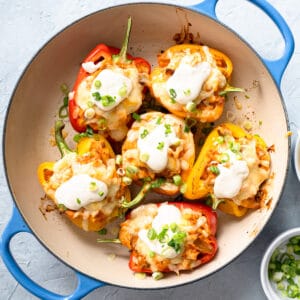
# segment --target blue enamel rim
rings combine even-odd
[[[16,234],[20,232],[24,232],[33,233],[27,225],[20,212],[17,206],[17,202],[13,198],[14,202],[12,216],[0,238],[0,254],[4,263],[9,271],[14,277],[23,287],[36,296],[41,299],[57,300],[76,299],[80,299],[95,289],[108,284],[90,277],[76,270],[75,271],[78,281],[77,287],[71,295],[60,295],[52,292],[42,287],[32,280],[24,273],[15,260],[12,255],[9,246],[11,238]],[[283,99],[279,87],[283,74],[290,60],[294,50],[294,41],[293,36],[288,26],[282,17],[269,3],[264,0],[246,0],[257,6],[271,18],[281,33],[285,43],[285,50],[283,54],[279,59],[271,60],[261,58],[253,48],[245,41],[240,37],[241,42],[246,43],[260,59],[263,63],[277,86],[279,95]],[[185,8],[195,11],[212,19],[223,26],[232,31],[231,29],[217,19],[216,12],[216,7],[218,0],[205,0],[199,4]],[[5,151],[5,138],[7,119],[13,97],[18,85],[29,66],[31,62],[47,44],[63,31],[78,22],[98,12],[94,12],[74,22],[59,32],[50,40],[36,53],[23,72],[14,90],[6,113],[3,137],[2,145],[3,149],[3,157],[5,173],[7,182],[9,183],[8,176],[6,172]],[[283,100],[282,101],[283,108],[286,116],[287,126],[289,129],[288,118],[286,108]],[[159,4],[161,3],[152,3],[133,3],[133,5],[140,4]],[[161,5],[174,6],[171,4],[162,3]],[[286,180],[288,169],[287,167],[284,182]],[[102,10],[103,11],[113,8],[112,6]],[[8,184],[12,196],[13,194],[10,185]],[[289,154],[290,152],[290,138],[289,140]],[[119,6],[126,6],[131,4],[125,4]],[[236,256],[228,264],[237,258]],[[225,265],[218,270],[218,271],[225,267]],[[237,32],[233,32],[238,36]],[[282,188],[280,198],[283,191]]]

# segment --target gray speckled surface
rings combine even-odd
[[[300,225],[300,186],[295,176],[294,169],[290,168],[285,188],[280,203],[267,226],[251,246],[231,264],[215,274],[198,282],[184,286],[167,290],[139,291],[108,286],[96,290],[83,299],[152,299],[156,298],[167,299],[252,299],[265,299],[259,280],[259,267],[262,255],[267,246],[276,235],[286,229]],[[90,13],[111,5],[134,1],[113,0],[93,1],[67,0],[63,1],[53,0],[14,0],[8,1],[0,0],[0,47],[1,51],[0,60],[0,130],[3,131],[5,113],[14,87],[23,70],[29,61],[45,42],[60,30],[73,21]],[[73,271],[63,265],[43,248],[35,238],[28,234],[21,234],[14,237],[11,247],[17,261],[30,277],[48,289],[63,294],[70,293],[76,285],[76,280]],[[250,9],[245,0],[222,0],[217,7],[217,14],[222,21],[234,29],[250,42],[253,47],[263,56],[271,58],[278,57],[283,49],[283,44],[277,29],[267,17],[262,14],[257,18],[257,10]],[[282,14],[293,32],[296,43],[295,53],[282,79],[281,90],[286,103],[290,121],[300,125],[300,50],[298,46],[300,39],[300,11],[299,0],[268,0]],[[1,259],[0,261],[0,299],[21,299],[25,300],[36,299],[19,285],[6,269]],[[3,230],[11,215],[12,202],[7,186],[2,165],[0,171],[0,234]],[[166,1],[167,2],[184,5],[194,4],[199,1],[190,1]]]

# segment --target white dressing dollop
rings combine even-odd
[[[101,110],[106,111],[110,111],[120,103],[126,98],[127,98],[131,91],[133,86],[131,79],[130,79],[123,74],[121,69],[119,70],[104,69],[99,73],[93,81],[92,86],[90,93],[92,103],[96,104]]]
[[[173,74],[167,81],[166,86],[167,91],[170,97],[174,99],[178,103],[185,105],[192,101],[196,99],[200,93],[203,85],[209,76],[211,72],[211,66],[207,61],[202,62],[192,65],[187,59],[183,58],[178,67]]]
[[[176,207],[172,205],[168,205],[164,204],[166,205],[161,205],[158,209],[158,213],[153,220],[152,224],[152,228],[158,233],[162,230],[164,225],[169,225],[174,223],[179,224],[181,221],[182,216],[180,210]],[[147,245],[150,250],[154,252],[167,258],[175,258],[178,254],[175,249],[165,243],[159,242],[159,239],[150,240],[147,235],[149,230],[143,229],[138,232],[139,238]],[[171,230],[169,228],[166,234],[170,240],[175,233]]]
[[[101,61],[96,64],[94,62],[90,61],[91,62],[85,62],[81,64],[82,68],[87,72],[91,74],[92,73],[93,73],[99,69],[101,65],[102,62]]]
[[[106,183],[91,177],[86,174],[80,174],[72,177],[59,186],[55,193],[55,197],[58,204],[62,204],[67,208],[73,210],[78,210],[83,207],[91,203],[101,201],[107,196],[108,190]]]
[[[232,198],[236,196],[239,192],[242,186],[244,180],[248,177],[249,173],[249,169],[245,160],[232,159],[234,156],[231,155],[230,160],[231,160],[231,164],[229,168],[226,167],[221,164],[218,164],[218,168],[220,172],[218,176],[216,177],[214,185],[214,193],[217,198]]]
[[[171,124],[164,123],[166,124],[161,124],[156,127],[151,131],[150,131],[145,127],[142,126],[139,131],[139,134],[137,143],[137,147],[139,151],[140,159],[147,164],[150,169],[158,173],[162,171],[166,168],[168,161],[168,150],[171,145],[175,145],[180,142],[174,131]]]

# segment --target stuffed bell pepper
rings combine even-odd
[[[69,95],[69,115],[70,121],[74,129],[79,132],[84,132],[89,127],[105,136],[110,138],[115,141],[121,141],[125,136],[128,130],[127,125],[131,118],[131,113],[137,111],[141,105],[144,97],[145,89],[145,83],[148,79],[150,71],[150,65],[146,60],[127,54],[127,48],[131,25],[131,19],[129,18],[125,40],[121,50],[102,44],[97,45],[88,55],[84,60],[79,71],[73,90]]]
[[[217,242],[215,237],[217,225],[217,217],[210,207],[201,204],[178,202],[169,202],[157,204],[147,204],[139,206],[128,214],[126,219],[121,225],[119,235],[119,239],[122,244],[130,249],[131,253],[129,265],[130,269],[135,272],[151,273],[156,276],[158,272],[173,272],[178,273],[183,270],[191,270],[213,259],[217,250]]]
[[[203,123],[216,121],[222,114],[225,100],[224,95],[227,91],[240,90],[230,87],[228,83],[232,72],[233,67],[230,59],[223,53],[214,49],[205,46],[189,44],[174,45],[158,56],[158,66],[153,69],[150,76],[150,90],[153,96],[170,112],[180,117],[187,118],[193,118]]]
[[[152,188],[159,193],[169,195],[175,195],[179,193],[193,165],[195,157],[195,150],[193,136],[191,132],[185,129],[185,124],[183,120],[175,116],[158,112],[149,112],[139,116],[139,118],[132,125],[122,146],[122,166],[125,179],[143,184],[143,186],[137,197],[129,203],[125,203],[126,206],[136,204],[140,201],[145,193]]]
[[[64,127],[64,123],[60,120],[55,123],[55,133],[56,143],[63,157],[56,162],[45,162],[39,165],[38,170],[38,175],[39,181],[48,197],[53,200],[60,212],[67,216],[73,223],[86,231],[97,231],[103,228],[106,224],[119,215],[124,213],[124,208],[120,207],[120,202],[127,198],[130,202],[130,193],[127,186],[123,185],[121,179],[116,172],[115,154],[106,139],[98,135],[94,135],[94,137],[84,137],[79,140],[76,151],[70,150],[62,136],[62,131]]]
[[[270,177],[271,159],[266,144],[260,136],[246,133],[243,129],[236,125],[229,123],[225,123],[216,127],[208,136],[204,144],[193,168],[187,180],[186,190],[184,194],[185,198],[190,199],[200,199],[208,196],[212,199],[214,208],[218,205],[219,209],[227,213],[237,216],[242,216],[246,213],[248,208],[256,209],[263,206],[264,195],[261,190],[261,185]]]

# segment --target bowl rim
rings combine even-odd
[[[287,230],[278,235],[271,243],[268,247],[264,254],[261,262],[260,271],[260,276],[261,284],[265,294],[266,295],[268,299],[279,300],[285,299],[279,296],[275,291],[271,284],[271,283],[268,277],[268,267],[270,259],[275,249],[286,242],[288,239],[296,235],[300,235],[300,227],[296,227]]]

